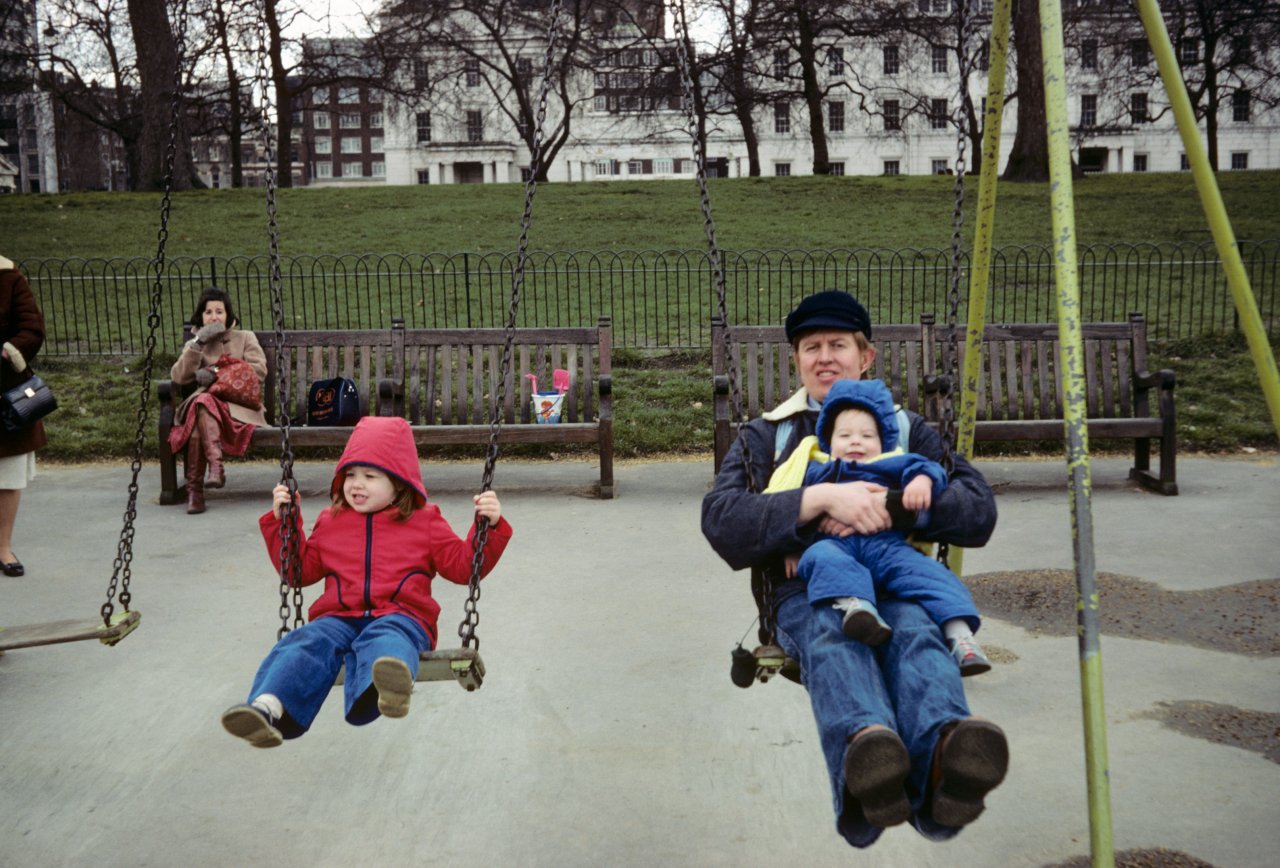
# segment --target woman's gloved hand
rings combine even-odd
[[[212,322],[204,325],[196,332],[194,338],[197,344],[202,346],[210,340],[225,331],[226,327],[224,323],[220,322]]]
[[[195,376],[195,380],[198,386],[204,388],[211,386],[216,379],[216,374],[211,370],[207,368],[203,368],[196,371]]]

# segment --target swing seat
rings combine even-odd
[[[121,612],[113,615],[109,625],[105,625],[100,618],[71,619],[53,622],[12,627],[0,627],[0,655],[9,650],[62,643],[95,639],[108,646],[113,646],[139,626],[141,614],[137,610]]]
[[[485,672],[485,667],[477,649],[469,648],[456,648],[429,651],[420,653],[416,682],[447,681],[456,681],[469,692],[477,689],[482,685]],[[344,668],[339,671],[335,686],[344,683]]]

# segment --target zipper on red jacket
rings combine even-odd
[[[365,617],[372,616],[371,582],[372,583],[371,567],[372,558],[373,514],[366,514],[366,535],[364,577],[364,583]]]

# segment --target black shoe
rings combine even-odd
[[[274,726],[276,721],[272,715],[261,707],[249,704],[242,704],[231,707],[223,713],[221,720],[223,727],[231,734],[248,742],[254,747],[267,748],[279,746],[283,741],[282,733]]]
[[[985,809],[984,797],[1004,779],[1008,765],[1008,745],[1003,731],[995,724],[983,719],[970,718],[959,721],[940,741],[934,774],[939,777],[933,789],[931,811],[934,821],[944,826],[961,827],[973,822]]]
[[[911,809],[904,787],[910,768],[909,755],[899,736],[890,729],[866,729],[853,738],[846,749],[843,764],[845,780],[846,797],[858,799],[868,824],[883,828],[903,823],[910,819]]]
[[[15,558],[14,562],[6,563],[0,562],[0,569],[6,575],[12,577],[20,577],[25,575],[25,569],[22,563]]]

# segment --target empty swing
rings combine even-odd
[[[140,625],[141,612],[129,608],[132,598],[129,588],[133,555],[134,523],[137,513],[138,481],[141,469],[157,331],[160,325],[165,253],[172,196],[179,120],[181,109],[181,64],[186,36],[186,0],[179,9],[176,37],[176,55],[175,84],[171,107],[170,136],[165,155],[165,169],[157,252],[151,264],[155,277],[151,294],[145,357],[131,467],[131,478],[121,532],[104,603],[100,610],[100,618],[79,618],[10,627],[0,627],[0,655],[9,650],[96,639],[104,645],[114,646]],[[116,613],[114,602],[117,598],[124,610]]]
[[[538,98],[528,180],[525,185],[524,205],[504,332],[505,336],[497,381],[498,393],[490,420],[490,429],[480,491],[491,490],[498,454],[498,445],[528,251],[528,241],[538,177],[542,168],[542,142],[562,1],[554,0],[550,8],[544,72]],[[417,682],[455,681],[469,692],[481,687],[486,672],[476,635],[480,581],[484,566],[484,549],[488,539],[489,521],[484,515],[476,519],[467,598],[458,631],[462,644],[456,648],[437,648],[420,653]],[[293,468],[293,457],[289,442],[291,419],[288,410],[288,369],[284,357],[284,315],[275,214],[276,183],[272,167],[270,134],[265,130],[268,169],[266,180],[268,203],[270,251],[270,280],[276,342],[281,450],[282,483],[296,490]],[[277,632],[277,640],[290,631],[290,614],[292,610],[294,627],[303,626],[300,560],[294,526],[293,501],[284,505],[280,568],[281,627]],[[343,684],[344,670],[340,670],[334,684]]]

